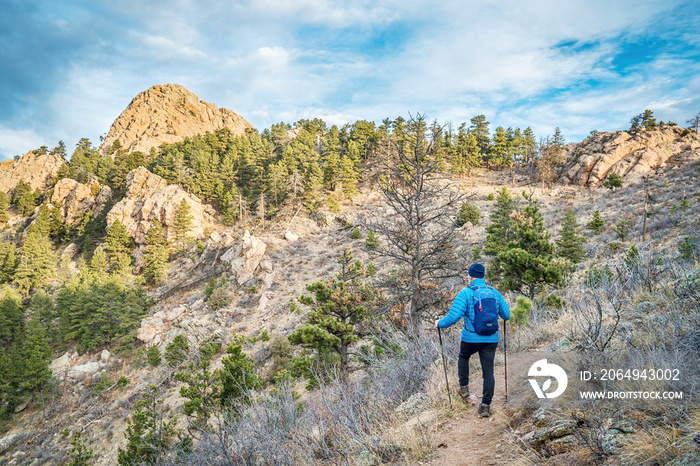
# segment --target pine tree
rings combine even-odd
[[[193,217],[191,213],[191,208],[188,202],[183,198],[180,203],[175,212],[174,228],[176,236],[176,240],[183,245],[192,226]]]
[[[499,190],[495,208],[490,215],[491,224],[486,229],[487,235],[483,250],[484,255],[493,256],[487,268],[487,279],[497,281],[501,275],[501,269],[498,257],[498,254],[505,249],[509,242],[514,239],[516,222],[511,216],[516,210],[516,201],[512,196],[508,188],[504,186]]]
[[[9,219],[8,211],[9,205],[9,201],[7,197],[4,192],[0,192],[0,223],[6,223]]]
[[[82,440],[80,432],[75,432],[71,444],[72,448],[70,453],[71,461],[67,466],[88,466],[94,464],[89,460],[92,460],[94,456],[92,450],[86,447],[86,446]]]
[[[338,261],[342,268],[336,278],[307,285],[307,291],[314,293],[313,304],[315,310],[308,312],[308,322],[289,336],[289,340],[292,344],[301,345],[314,352],[310,357],[302,356],[294,359],[293,363],[296,370],[309,379],[312,386],[317,383],[315,369],[327,370],[337,363],[341,380],[348,381],[350,359],[349,350],[351,345],[359,340],[363,333],[360,327],[370,319],[370,308],[375,299],[376,295],[371,286],[362,279],[365,269],[360,261],[353,261],[351,251],[346,247]]]
[[[475,116],[470,120],[471,124],[469,131],[473,134],[477,141],[481,158],[485,161],[488,168],[489,159],[491,151],[491,147],[488,127],[489,123],[484,114]]]
[[[562,225],[560,233],[560,237],[556,242],[556,252],[559,257],[563,257],[571,261],[575,265],[581,262],[586,255],[581,246],[586,243],[586,239],[580,235],[580,227],[576,219],[573,208],[569,208],[562,219]]]
[[[23,330],[23,310],[20,297],[10,291],[6,291],[4,295],[0,300],[0,346],[8,353],[12,343],[18,340]]]
[[[604,230],[604,222],[601,217],[599,210],[594,211],[593,219],[587,224],[587,228],[593,231],[596,235],[601,234]]]
[[[244,352],[242,348],[245,338],[234,334],[233,340],[226,350],[226,356],[222,358],[222,368],[218,370],[216,374],[219,381],[219,391],[218,395],[220,404],[225,408],[235,408],[238,403],[246,403],[250,402],[250,395],[253,390],[258,390],[262,385],[262,381],[256,373],[253,359]]]
[[[55,264],[52,246],[48,238],[42,235],[33,224],[27,230],[25,241],[22,247],[21,254],[16,270],[14,281],[22,291],[27,292],[35,287],[42,286],[55,274]]]
[[[67,239],[68,233],[65,222],[65,219],[62,213],[59,204],[54,203],[50,212],[48,232],[49,237],[53,240],[55,244],[61,243]]]
[[[158,221],[154,221],[151,227],[145,237],[146,246],[144,254],[144,267],[143,274],[149,284],[159,284],[166,278],[168,257],[167,246],[167,242],[161,225]]]
[[[123,224],[117,219],[108,230],[105,240],[105,245],[111,267],[119,274],[123,275],[129,273],[131,269],[131,257],[130,252],[132,248],[133,240]]]
[[[185,384],[180,389],[180,396],[188,399],[182,407],[187,416],[194,416],[192,423],[193,427],[199,430],[207,428],[209,419],[217,406],[220,388],[216,374],[210,370],[212,357],[221,350],[221,344],[217,341],[207,340],[199,347],[199,355],[186,365],[184,369],[175,374],[175,379]]]
[[[550,240],[551,234],[545,229],[543,217],[537,205],[537,201],[531,197],[527,197],[529,205],[515,216],[517,221],[514,240],[509,241],[506,249],[498,253],[498,257],[504,277],[500,284],[507,290],[516,291],[533,300],[538,290],[546,284],[559,285],[563,283],[564,262],[554,256],[555,246]]]
[[[176,426],[178,421],[173,417],[166,421],[162,406],[163,399],[159,396],[157,385],[150,384],[142,395],[141,399],[136,403],[134,411],[129,419],[125,435],[127,442],[125,449],[118,448],[118,464],[129,466],[140,464],[156,464],[163,454],[173,447],[177,433]]]
[[[16,247],[14,243],[10,242],[2,242],[0,245],[0,283],[8,283],[14,280],[17,266],[17,262]]]
[[[108,272],[109,266],[106,255],[102,247],[98,247],[95,251],[90,261],[89,268],[90,272],[99,277],[104,276]]]
[[[608,175],[604,181],[603,186],[614,191],[615,188],[621,188],[623,185],[623,181],[619,174],[613,172]]]
[[[47,330],[38,318],[33,318],[28,325],[25,338],[23,355],[24,365],[22,387],[23,391],[34,393],[41,390],[46,384],[52,375],[48,367],[52,357],[52,351],[50,345],[50,341]]]

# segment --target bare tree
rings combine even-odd
[[[690,119],[686,122],[689,126],[694,128],[696,132],[699,132],[700,124],[700,111],[699,113]]]
[[[546,184],[549,189],[556,179],[558,168],[564,163],[563,146],[552,138],[548,137],[545,139],[541,139],[539,145],[539,156],[535,163],[539,179],[542,183],[542,189],[544,190]]]
[[[373,253],[391,263],[401,265],[400,271],[392,276],[385,283],[399,302],[408,304],[408,320],[415,329],[422,318],[434,317],[435,308],[444,309],[448,296],[441,280],[460,275],[461,270],[455,247],[455,223],[451,218],[465,199],[464,195],[456,192],[438,170],[435,154],[443,129],[434,125],[429,128],[423,115],[418,114],[407,122],[405,135],[399,140],[391,140],[396,152],[396,158],[387,165],[380,182],[380,188],[393,213],[388,216],[374,218],[365,226],[385,239]]]

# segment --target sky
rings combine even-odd
[[[360,119],[374,121],[419,113],[455,128],[478,114],[485,114],[492,127],[531,127],[539,139],[551,134],[559,126],[568,142],[582,141],[592,130],[609,131],[629,128],[630,118],[650,108],[658,120],[685,123],[700,112],[700,4],[695,0],[547,0],[443,0],[439,2],[412,0],[208,0],[0,0],[0,161],[45,145],[51,148],[63,139],[70,153],[80,138],[88,137],[95,146],[134,97],[155,84],[179,83],[206,101],[235,111],[261,131],[274,123],[319,118],[337,126]]]

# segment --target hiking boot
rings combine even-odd
[[[489,417],[490,415],[490,406],[482,403],[480,406],[479,410],[478,412],[481,417]]]
[[[461,386],[458,391],[459,396],[461,397],[463,401],[467,402],[469,398],[470,395],[468,386]]]

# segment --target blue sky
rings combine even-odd
[[[627,128],[631,117],[650,107],[658,119],[683,124],[700,111],[700,7],[695,0],[574,1],[472,0],[417,1],[225,0],[152,0],[0,0],[0,160],[64,139],[71,153],[78,139],[85,136],[96,144],[135,95],[155,84],[178,82],[208,102],[234,110],[261,130],[277,122],[319,117],[334,125],[362,119],[378,121],[419,112],[442,123],[452,122],[455,127],[482,112],[494,126],[532,127],[538,136],[548,136],[559,125],[568,141],[581,141],[593,128],[602,131]]]

